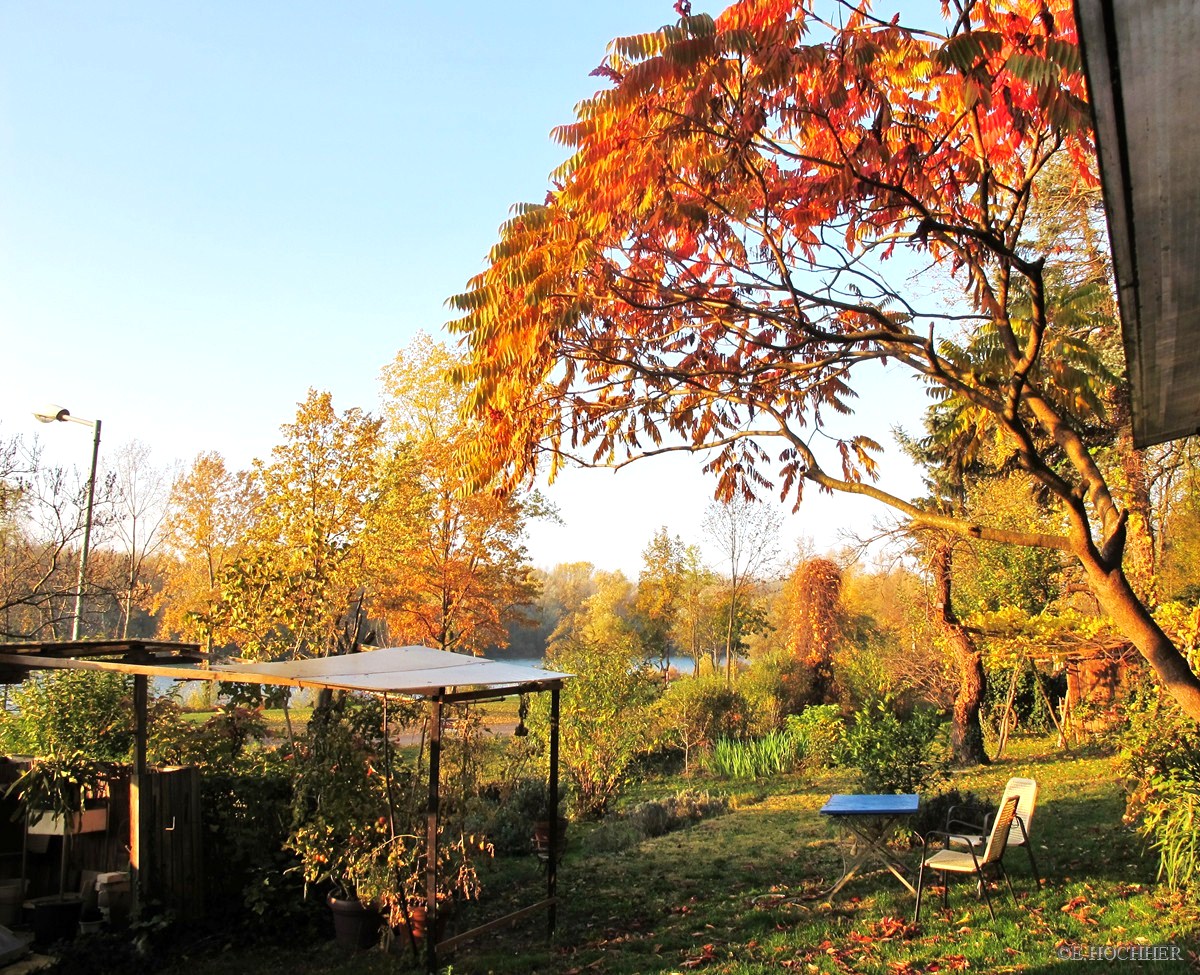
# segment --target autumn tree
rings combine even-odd
[[[651,745],[653,687],[640,665],[645,653],[631,619],[635,591],[622,573],[596,573],[592,591],[577,612],[564,615],[551,638],[548,659],[554,667],[576,675],[563,688],[560,751],[563,768],[573,782],[580,811],[589,816],[603,813],[621,789],[634,761]]]
[[[486,647],[507,645],[509,623],[527,618],[522,609],[533,603],[536,591],[524,544],[527,519],[552,514],[537,493],[504,495],[471,489],[459,464],[459,450],[477,434],[476,423],[461,419],[462,391],[449,380],[449,369],[457,361],[447,348],[422,333],[383,370],[383,413],[389,458],[381,464],[380,494],[369,519],[367,548],[376,608],[387,619],[391,639],[461,652],[482,653]]]
[[[933,599],[928,571],[906,558],[870,568],[851,563],[843,572],[840,602],[846,643],[843,652],[835,661],[835,675],[845,696],[860,702],[885,692],[894,698],[912,694],[937,707],[951,709],[958,684],[954,665],[938,639],[938,629],[929,609]]]
[[[715,671],[719,655],[725,646],[727,628],[722,603],[724,588],[718,574],[707,566],[697,545],[687,545],[684,549],[679,581],[680,589],[679,608],[674,621],[672,639],[694,662],[694,674],[700,676],[702,660],[710,660]]]
[[[1167,600],[1183,599],[1194,603],[1200,594],[1200,438],[1191,437],[1148,450],[1155,530],[1154,537],[1156,547],[1155,562],[1158,569],[1160,595]]]
[[[223,457],[217,452],[199,453],[189,470],[173,481],[164,531],[166,552],[163,560],[164,582],[156,604],[161,635],[175,635],[201,644],[207,653],[227,643],[228,635],[220,624],[221,580],[226,569],[239,558],[248,536],[256,504],[254,487],[246,474],[229,470]]]
[[[834,696],[833,657],[843,636],[845,614],[841,604],[842,568],[830,558],[815,557],[802,560],[789,575],[781,592],[780,634],[789,652],[812,671],[812,698],[819,703],[832,700]]]
[[[680,536],[671,536],[665,526],[657,531],[642,553],[642,569],[637,582],[636,610],[643,642],[649,654],[661,660],[664,673],[668,672],[674,647],[673,638],[681,608],[680,604],[684,581],[684,568],[687,548]]]
[[[238,643],[244,655],[256,658],[322,656],[336,650],[335,637],[348,614],[358,615],[363,597],[364,571],[362,537],[377,487],[376,465],[381,421],[354,407],[338,413],[329,393],[312,390],[298,408],[294,422],[281,426],[285,440],[272,450],[270,462],[256,461],[250,476],[257,503],[247,546],[221,573],[222,600],[217,612],[218,624]]]
[[[1070,316],[1054,302],[1049,275],[1061,257],[1055,247],[1030,247],[1025,226],[1043,169],[1063,157],[1077,180],[1095,183],[1093,144],[1076,31],[1068,0],[946,5],[944,22],[917,27],[834,4],[841,23],[820,16],[817,0],[744,1],[714,18],[688,15],[658,31],[613,42],[599,72],[610,82],[556,135],[572,152],[544,203],[518,208],[469,290],[453,300],[472,357],[461,373],[488,434],[468,449],[476,474],[513,486],[546,458],[550,473],[567,460],[606,466],[670,450],[705,451],[721,499],[773,490],[798,502],[806,485],[869,496],[896,509],[913,525],[1009,544],[1055,549],[1070,556],[1102,606],[1192,718],[1200,718],[1200,681],[1153,618],[1123,569],[1130,514],[1089,447],[1088,430],[1110,421],[1072,385]],[[980,424],[997,430],[1013,464],[1036,480],[1060,515],[1058,531],[1001,528],[904,499],[877,485],[877,444],[826,424],[831,412],[851,413],[854,387],[882,360],[969,404]],[[957,288],[957,304],[911,283],[908,273],[924,265]],[[984,336],[999,351],[1003,369],[984,368],[965,348]]]

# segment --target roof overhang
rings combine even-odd
[[[1143,447],[1200,432],[1200,145],[1200,112],[1195,108],[1200,79],[1200,5],[1193,0],[1075,0],[1094,117],[1118,291],[1131,394],[1134,444]]]

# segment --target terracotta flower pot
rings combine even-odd
[[[425,938],[427,929],[427,912],[425,904],[414,904],[408,906],[408,916],[411,926],[402,922],[392,926],[393,939],[392,944],[392,952],[405,953],[412,951],[415,942],[419,942]],[[435,937],[440,940],[448,923],[451,905],[447,904],[440,905],[435,921],[434,929]]]

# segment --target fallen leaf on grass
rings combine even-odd
[[[915,925],[893,916],[885,916],[871,926],[872,933],[881,940],[889,940],[896,937],[900,937],[907,940],[915,936],[917,929]]]
[[[702,947],[700,956],[688,959],[681,963],[680,967],[684,969],[694,969],[715,960],[715,946],[712,944],[706,944]]]

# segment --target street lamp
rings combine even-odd
[[[93,513],[93,507],[98,455],[101,433],[101,420],[85,420],[71,415],[68,409],[52,404],[47,404],[34,413],[35,418],[44,423],[52,423],[57,421],[78,423],[92,427],[94,431],[93,447],[89,480],[83,541],[80,556],[77,580],[75,608],[72,635],[72,641],[78,640],[82,615],[82,605]]]

